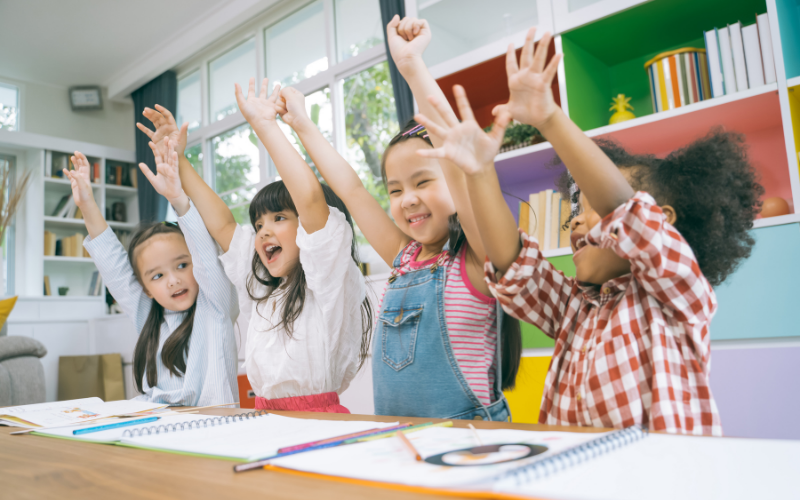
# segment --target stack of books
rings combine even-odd
[[[78,257],[89,257],[88,253],[83,246],[83,240],[85,236],[81,233],[77,233],[71,236],[58,239],[55,233],[48,231],[44,231],[44,256],[51,256]]]
[[[771,39],[770,26],[767,14],[756,15],[756,23],[744,27],[739,22],[720,28],[715,28],[704,33],[712,92],[713,97],[719,97],[773,83],[777,80]]]
[[[52,160],[50,165],[45,165],[45,177],[64,179],[63,169],[74,170],[74,166],[71,161],[70,154],[52,152]],[[91,179],[93,183],[100,183],[100,162],[93,162],[91,166]]]
[[[51,214],[52,217],[83,219],[83,217],[80,208],[77,207],[71,194],[67,194],[62,197],[58,203],[55,209]]]
[[[542,250],[553,250],[570,246],[570,233],[569,228],[565,226],[572,210],[568,199],[562,199],[562,194],[552,189],[530,194],[528,202],[520,202],[519,227],[528,235],[536,237]]]

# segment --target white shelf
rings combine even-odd
[[[71,183],[68,179],[48,177],[44,177],[44,182],[47,186],[47,184],[62,186],[71,187]],[[91,185],[93,189],[99,189],[101,186],[101,184],[93,183]]]
[[[542,255],[546,258],[559,257],[559,256],[572,255],[572,248],[568,246],[569,247],[564,247],[556,249],[542,251]]]
[[[787,87],[790,88],[800,85],[800,76],[799,76],[787,80]]]
[[[109,185],[105,185],[106,194],[112,196],[133,196],[138,194],[138,189],[133,187],[125,186]]]
[[[765,218],[766,219],[755,219],[753,226],[755,228],[761,228],[800,222],[800,214],[788,214],[788,215]]]
[[[89,264],[94,265],[94,261],[90,258],[86,257],[78,257],[56,256],[44,256],[43,258],[45,262],[56,262],[60,263],[81,264]]]
[[[771,92],[775,92],[779,89],[776,82],[756,88],[721,97],[709,99],[696,103],[670,110],[651,114],[616,124],[596,128],[585,132],[587,136],[594,137],[632,128],[646,124],[653,123],[701,110],[715,107]],[[553,148],[549,142],[544,142],[535,145],[499,154],[495,158],[495,162],[500,162],[504,160]]]
[[[85,224],[84,219],[79,219],[48,216],[44,217],[45,226],[67,228],[85,228]]]
[[[132,222],[123,222],[111,221],[107,221],[107,223],[112,229],[131,230],[135,228],[137,224]]]

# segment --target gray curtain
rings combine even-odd
[[[385,40],[385,47],[395,97],[397,118],[401,129],[414,115],[414,109],[412,93],[407,83],[400,74],[391,57],[388,44],[388,40]],[[404,0],[380,0],[380,6],[384,32],[385,33],[386,26],[395,15],[399,15],[401,19],[405,16]]]
[[[177,82],[176,73],[168,71],[131,93],[134,103],[134,114],[135,122],[140,122],[152,129],[152,125],[142,114],[145,107],[154,108],[155,104],[159,104],[175,113],[177,105]],[[168,206],[167,200],[157,193],[141,171],[137,171],[139,214],[140,222],[156,222],[165,220]],[[155,173],[155,160],[152,151],[148,145],[149,139],[146,135],[136,128],[136,155],[137,163],[144,163]]]

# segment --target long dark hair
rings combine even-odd
[[[255,251],[251,263],[251,272],[247,282],[247,291],[250,298],[260,304],[265,301],[274,293],[279,290],[283,301],[279,323],[272,328],[282,326],[286,331],[289,338],[293,338],[293,324],[302,312],[306,296],[306,279],[302,265],[298,263],[286,278],[285,284],[279,287],[281,280],[272,276]],[[251,223],[255,230],[257,221],[267,212],[275,213],[287,210],[297,214],[296,207],[283,181],[277,181],[267,185],[259,191],[250,203],[249,212]],[[368,357],[372,331],[372,308],[369,299],[365,298],[361,305],[362,335],[359,359],[359,370]],[[352,232],[351,249],[351,257],[356,265],[360,264],[357,251],[353,220],[345,205],[329,186],[321,184],[327,205],[336,208],[344,214]],[[256,283],[266,286],[267,290],[263,296],[256,295]]]
[[[502,324],[500,333],[502,341],[502,351],[501,355],[502,363],[502,389],[513,389],[521,361],[522,347],[521,329],[518,319],[514,318],[503,311]],[[388,144],[381,159],[381,176],[385,185],[387,181],[386,172],[386,159],[391,148],[397,144],[415,138],[422,140],[431,147],[433,146],[426,130],[412,118]],[[448,253],[451,257],[455,257],[462,246],[467,240],[457,214],[451,214],[448,219]]]
[[[144,373],[146,373],[148,387],[155,387],[157,383],[157,370],[156,355],[158,350],[161,324],[164,319],[164,307],[153,298],[150,312],[141,331],[134,350],[133,365],[134,381],[139,392],[144,393],[142,381]],[[187,311],[186,317],[174,332],[167,338],[162,349],[161,360],[172,375],[180,377],[186,372],[186,362],[185,358],[188,354],[190,336],[192,332],[196,305],[196,300]],[[138,281],[144,286],[136,260],[137,256],[136,251],[137,247],[152,237],[159,234],[180,234],[183,238],[183,233],[175,223],[143,223],[138,226],[131,239],[128,251],[128,259]]]

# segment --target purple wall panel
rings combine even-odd
[[[713,395],[718,405],[724,434],[727,436],[761,438],[800,439],[800,346],[779,348],[757,348],[712,350],[710,382]]]

